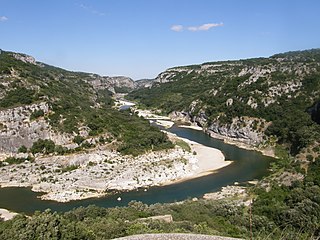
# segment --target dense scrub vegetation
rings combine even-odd
[[[56,131],[74,134],[78,134],[80,127],[86,126],[90,128],[89,136],[98,136],[105,133],[109,133],[112,139],[118,140],[119,145],[118,150],[124,154],[130,154],[137,155],[152,149],[156,150],[169,148],[173,147],[171,143],[166,136],[156,128],[149,125],[149,122],[127,111],[119,111],[113,107],[112,93],[105,89],[95,90],[87,81],[94,76],[86,73],[71,72],[40,63],[37,65],[20,61],[13,57],[12,53],[3,51],[0,55],[0,97],[0,109],[2,109],[34,103],[40,101],[45,101],[50,105],[50,110],[49,114],[44,114],[43,110],[33,111],[30,117],[32,121],[40,117],[44,117]],[[55,152],[65,152],[61,147],[55,150],[54,143],[47,140],[40,140],[29,150],[33,153],[41,152],[47,154]],[[90,147],[87,143],[86,147]]]
[[[37,98],[33,95],[35,95],[35,91],[22,87],[18,87],[14,89],[9,91],[4,98],[1,99],[0,106],[1,107],[5,108],[12,107],[19,105],[23,105],[30,104],[36,100]]]
[[[81,207],[65,213],[58,213],[47,210],[41,213],[37,212],[30,218],[18,216],[12,220],[0,223],[0,239],[110,239],[134,234],[171,232],[207,234],[238,237],[250,239],[250,208],[238,205],[232,201],[224,201],[200,200],[198,201],[188,201],[177,204],[157,204],[148,206],[140,202],[131,202],[128,207],[104,208],[93,206]],[[269,194],[263,193],[252,206],[252,229],[254,239],[311,239],[319,236],[319,187],[311,186],[291,192],[287,189],[274,188],[273,192]],[[174,221],[170,223],[159,220],[140,219],[164,214],[171,214]],[[276,202],[275,199],[283,198],[283,202]],[[301,195],[301,191],[305,191],[306,195]]]
[[[320,169],[320,158],[318,157],[315,161],[311,162],[308,168],[308,171],[303,181],[296,181],[290,186],[281,185],[277,182],[272,182],[268,191],[264,188],[258,188],[253,189],[255,195],[257,196],[252,208],[254,214],[266,217],[281,229],[287,229],[289,233],[291,231],[293,235],[299,233],[309,237],[305,239],[310,239],[320,237],[320,179],[319,175]],[[292,168],[293,162],[290,162]]]
[[[186,111],[195,116],[205,113],[209,126],[213,121],[228,125],[234,117],[248,116],[265,119],[272,124],[266,130],[267,136],[275,136],[278,141],[277,149],[281,149],[279,157],[273,164],[273,173],[263,181],[264,185],[251,189],[255,200],[252,207],[254,216],[253,221],[254,230],[260,231],[261,237],[267,232],[266,237],[278,239],[317,239],[320,235],[320,182],[319,178],[320,166],[319,150],[320,134],[319,116],[320,70],[320,49],[279,54],[269,58],[244,60],[229,62],[211,63],[219,66],[214,73],[198,72],[205,65],[182,67],[188,69],[179,71],[166,83],[156,83],[149,89],[140,89],[129,94],[129,99],[134,99],[149,108],[159,108],[165,113],[176,111]],[[288,185],[283,185],[279,177],[284,172],[288,174],[304,174],[304,180],[297,180]],[[265,74],[251,81],[252,72],[263,69],[268,71],[272,68],[277,70],[273,72]],[[249,101],[257,103],[257,108],[250,106]],[[238,75],[242,70],[250,72],[242,76]],[[232,99],[232,104],[226,105],[227,99]],[[302,151],[304,158],[298,156]],[[306,70],[300,71],[302,65]]]
[[[146,205],[140,202],[131,202],[127,207],[103,208],[94,206],[82,207],[63,213],[58,213],[47,210],[43,212],[35,212],[31,218],[20,215],[9,221],[0,222],[0,239],[110,239],[134,234],[174,232],[207,234],[237,237],[249,239],[250,235],[250,207],[239,205],[237,200],[200,200],[196,201],[188,200],[182,203]],[[288,239],[297,240],[318,239],[320,235],[320,179],[319,175],[320,167],[320,158],[310,165],[304,181],[295,181],[292,186],[279,186],[278,182],[273,182],[269,191],[259,186],[251,187],[251,193],[254,199],[251,209],[253,239]],[[166,215],[171,214],[174,221],[170,223],[159,220],[144,219],[151,216]],[[78,166],[69,166],[62,171],[71,171]],[[282,167],[285,163],[281,164],[277,167]]]
[[[147,108],[161,108],[165,114],[175,110],[191,112],[194,116],[204,111],[209,123],[219,120],[221,124],[229,124],[233,117],[248,116],[262,118],[272,122],[266,133],[277,137],[279,143],[294,155],[319,140],[320,127],[310,115],[310,109],[320,102],[319,96],[320,88],[319,50],[278,54],[269,58],[213,63],[220,65],[223,71],[217,71],[213,74],[200,74],[195,70],[201,70],[201,66],[197,65],[187,67],[189,72],[177,72],[171,82],[155,85],[149,89],[142,89],[129,94],[129,98],[137,100]],[[84,80],[91,76],[84,73],[74,73],[44,65],[42,67],[21,62],[11,57],[9,53],[2,53],[0,57],[0,73],[4,76],[0,80],[0,90],[1,94],[0,105],[1,109],[47,100],[52,111],[48,114],[37,112],[32,113],[32,120],[44,116],[57,131],[78,134],[80,126],[89,126],[91,136],[109,133],[110,139],[101,138],[101,142],[116,140],[120,143],[117,148],[122,153],[136,155],[151,149],[164,149],[172,147],[166,136],[134,113],[112,109],[111,93],[106,90],[96,91]],[[78,208],[65,213],[54,213],[49,210],[41,213],[37,212],[30,218],[20,215],[9,221],[0,223],[0,239],[107,239],[140,233],[187,232],[221,235],[246,238],[250,238],[250,209],[231,201],[207,201],[201,200],[174,204],[157,204],[149,206],[134,201],[127,207],[105,209],[93,206]],[[318,153],[318,158],[310,153],[306,158],[308,164],[302,169],[299,161],[285,152],[273,165],[274,174],[284,171],[304,174],[304,179],[285,186],[271,176],[262,183],[250,189],[254,201],[252,205],[252,229],[254,239],[316,239],[320,237],[320,167],[319,148],[316,144],[312,151]],[[242,84],[249,79],[249,75],[238,76],[241,69],[259,66],[267,68],[275,66],[278,70],[265,77],[260,77],[254,82],[243,87]],[[64,153],[64,149],[47,140],[39,140],[29,149],[21,147],[20,152]],[[268,105],[263,104],[271,88],[278,89],[287,84],[291,84],[295,80],[302,82],[298,90],[288,93],[281,90]],[[140,218],[171,213],[175,222],[171,223],[154,220],[141,220]],[[311,70],[298,77],[295,63],[306,64]],[[91,147],[80,135],[75,135],[74,142],[83,147]],[[17,164],[28,159],[7,158],[7,164]],[[253,108],[247,103],[252,96],[257,103],[258,108]],[[226,100],[233,98],[233,103],[227,107]],[[72,171],[77,166],[72,166],[62,171]],[[279,70],[284,68],[291,69],[287,71]],[[19,73],[19,78],[12,76]],[[181,141],[180,146],[186,147]],[[9,88],[4,87],[8,83]]]
[[[0,161],[0,167],[7,165],[15,164],[19,164],[24,162],[27,161],[31,162],[35,160],[31,157],[29,156],[25,158],[24,158],[8,157],[2,161]]]
[[[209,125],[213,122],[224,124],[230,123],[234,117],[248,116],[262,118],[273,123],[267,130],[267,135],[277,136],[279,143],[288,145],[292,154],[297,154],[302,148],[315,141],[320,139],[320,129],[318,124],[312,120],[309,113],[312,106],[319,102],[320,84],[320,49],[276,55],[270,58],[263,58],[224,62],[206,63],[202,65],[181,67],[186,70],[173,71],[174,75],[169,78],[170,82],[162,83],[156,83],[150,88],[139,89],[128,94],[129,99],[138,101],[143,105],[149,108],[160,108],[165,114],[174,111],[187,111],[193,116],[197,116],[199,112],[204,113]],[[199,67],[205,68],[213,64],[214,73],[209,73]],[[253,78],[253,71],[259,72],[260,76]],[[251,103],[256,103],[258,107],[252,107]],[[303,63],[306,70],[301,70]],[[231,99],[233,104],[226,104]]]

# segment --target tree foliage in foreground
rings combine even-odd
[[[20,215],[9,221],[0,222],[0,239],[110,239],[134,234],[151,233],[193,233],[229,236],[243,238],[250,238],[250,211],[248,207],[240,206],[237,201],[227,200],[204,200],[194,201],[188,200],[182,203],[162,204],[158,203],[149,206],[140,202],[132,202],[126,207],[104,208],[94,206],[80,207],[64,213],[58,213],[47,210],[43,212],[35,212],[31,218],[25,217]],[[259,187],[252,187],[252,192],[256,197],[252,205],[252,229],[254,239],[288,239],[299,240],[316,239],[320,237],[320,158],[316,158],[309,166],[308,171],[303,181],[293,183],[291,187],[281,186],[273,182],[269,191]],[[174,222],[168,223],[157,220],[141,220],[141,218],[168,214],[172,214]]]

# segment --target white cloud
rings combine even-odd
[[[172,31],[179,32],[183,31],[184,29],[188,29],[186,30],[194,32],[199,31],[207,31],[211,29],[212,28],[223,26],[224,25],[221,21],[221,23],[209,23],[198,26],[190,26],[185,28],[183,25],[174,25],[170,28]]]
[[[3,22],[8,20],[9,19],[5,16],[0,16],[0,22]]]
[[[179,32],[183,31],[183,26],[181,25],[174,25],[170,28],[172,31]]]
[[[91,7],[84,4],[79,4],[79,7],[91,13],[92,14],[101,16],[105,16],[105,13],[103,12],[98,11],[95,9]]]
[[[221,23],[209,23],[198,26],[193,26],[186,28],[190,31],[207,31],[212,28],[217,27],[223,26],[223,25],[222,21]]]

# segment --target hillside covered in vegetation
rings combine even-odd
[[[267,146],[273,147],[278,158],[272,164],[270,175],[251,188],[255,200],[252,205],[253,213],[271,222],[263,224],[264,228],[273,224],[283,230],[287,230],[293,234],[289,237],[281,236],[275,237],[280,239],[316,239],[320,234],[319,216],[320,208],[319,196],[320,184],[319,180],[320,152],[319,100],[320,84],[320,49],[310,50],[278,54],[268,58],[264,58],[208,63],[197,65],[171,68],[159,75],[151,87],[137,90],[130,93],[128,98],[138,101],[143,106],[149,108],[160,109],[165,113],[201,125],[210,135],[227,137],[241,141],[249,139],[248,143],[263,148]],[[308,233],[304,238],[297,233]]]
[[[134,234],[171,232],[194,233],[250,238],[251,230],[254,239],[317,239],[320,235],[320,161],[319,132],[320,50],[309,50],[275,55],[269,58],[265,58],[209,63],[198,65],[171,68],[160,74],[150,87],[131,92],[128,97],[137,101],[143,106],[149,108],[160,109],[166,114],[170,113],[176,116],[183,116],[202,126],[210,132],[247,140],[263,145],[272,144],[278,157],[272,164],[271,174],[255,185],[247,189],[249,195],[244,199],[233,198],[221,200],[188,200],[181,203],[147,205],[137,202],[131,202],[128,207],[119,207],[107,209],[93,206],[75,209],[66,213],[36,212],[31,218],[20,215],[11,220],[0,223],[0,239],[110,239]],[[123,153],[136,155],[151,149],[167,149],[173,146],[166,136],[157,129],[149,126],[147,121],[128,111],[119,111],[113,108],[113,102],[110,92],[91,83],[97,76],[91,74],[70,72],[36,62],[24,55],[5,52],[0,54],[0,101],[2,125],[0,129],[3,136],[17,136],[25,131],[18,131],[13,134],[12,129],[21,129],[28,126],[36,137],[30,146],[12,146],[13,151],[33,155],[70,154],[99,146],[115,143],[115,149]],[[7,159],[7,164],[17,164],[32,159]],[[150,216],[171,215],[173,220],[168,222]],[[50,132],[52,138],[41,138],[37,129]],[[89,161],[86,166],[90,170],[102,164]],[[58,171],[75,171],[79,166],[71,165]],[[65,138],[71,138],[75,148],[63,143]],[[19,119],[18,124],[11,125],[12,119]],[[103,163],[114,168],[108,161]],[[49,171],[44,167],[43,171]]]
[[[150,88],[139,89],[130,93],[128,98],[139,102],[146,107],[160,109],[166,114],[177,111],[182,112],[189,117],[191,121],[196,122],[209,130],[219,134],[235,138],[251,138],[254,144],[264,143],[271,136],[275,136],[280,144],[286,144],[292,154],[297,154],[303,148],[320,140],[319,131],[319,107],[320,75],[320,49],[309,50],[279,54],[266,58],[261,58],[233,61],[213,62],[196,65],[171,68],[160,74]],[[241,136],[241,132],[248,132],[247,136]]]
[[[39,135],[27,142],[23,141],[24,136],[19,137],[20,132],[11,132],[9,126],[5,126],[5,121],[14,121],[6,116],[11,114],[25,118],[29,117],[34,126],[35,131],[29,134],[36,135],[36,123],[41,124],[42,130],[46,127],[50,129],[49,139],[56,143],[61,142],[58,137],[54,139],[54,132],[65,138],[70,138],[81,147],[90,147],[94,142],[84,141],[89,138],[98,139],[97,143],[116,141],[116,146],[119,151],[125,154],[140,154],[150,149],[164,149],[173,147],[166,137],[156,128],[149,125],[148,121],[126,111],[119,111],[113,108],[112,94],[108,89],[96,84],[102,77],[92,74],[68,71],[37,62],[31,57],[23,54],[1,51],[0,58],[0,108],[5,116],[3,117],[0,129],[3,133],[3,146],[9,144],[7,140],[14,135],[17,143],[21,140],[21,146],[16,145],[6,148],[15,151],[20,147],[31,144],[44,137]],[[17,109],[23,107],[15,113],[9,113],[9,109]],[[69,150],[59,147],[60,152]],[[113,86],[112,81],[104,85]],[[17,122],[22,119],[16,118]]]

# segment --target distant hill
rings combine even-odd
[[[270,164],[270,174],[261,180],[254,186],[249,189],[253,202],[249,209],[257,218],[253,217],[253,229],[261,227],[255,239],[266,239],[259,234],[264,231],[268,232],[268,237],[273,235],[278,229],[282,233],[274,239],[315,239],[320,237],[320,202],[319,198],[320,190],[320,79],[320,48],[303,51],[299,51],[277,54],[268,58],[260,58],[231,61],[212,62],[189,66],[173,67],[159,74],[150,88],[145,88],[132,91],[127,97],[132,100],[138,101],[142,106],[159,110],[177,120],[184,121],[202,126],[209,135],[243,146],[261,150],[265,153],[273,151],[277,158]],[[271,222],[276,226],[272,231],[266,230]],[[237,216],[233,222],[244,218]]]
[[[148,88],[152,86],[155,80],[156,79],[142,79],[135,81],[135,84],[136,88],[134,89],[144,88]]]
[[[127,207],[101,208],[94,206],[80,207],[65,213],[52,213],[49,209],[41,213],[37,211],[32,217],[18,216],[6,222],[0,218],[0,239],[111,239],[135,234],[156,233],[192,233],[260,239],[318,239],[320,235],[320,145],[319,130],[320,53],[319,49],[311,50],[278,54],[271,57],[232,61],[215,62],[189,66],[171,68],[162,73],[154,80],[144,80],[135,82],[125,77],[110,78],[88,73],[71,72],[38,62],[33,58],[24,54],[0,51],[0,158],[1,176],[12,174],[22,182],[16,182],[10,177],[6,179],[10,183],[24,185],[27,179],[35,182],[37,186],[57,186],[57,176],[62,177],[63,186],[58,193],[67,190],[67,197],[70,193],[65,183],[72,182],[71,187],[76,186],[79,177],[86,173],[90,175],[110,174],[109,167],[116,177],[122,172],[113,166],[112,157],[116,150],[123,154],[137,155],[148,151],[171,148],[172,144],[164,134],[134,113],[115,109],[112,96],[114,92],[130,92],[127,98],[136,100],[146,107],[160,109],[176,120],[191,122],[203,126],[210,135],[232,139],[259,147],[273,146],[278,157],[270,163],[270,174],[261,180],[252,182],[253,186],[248,187],[244,198],[238,193],[228,199],[193,199],[175,203],[147,205],[141,202],[131,201]],[[105,158],[105,151],[98,155],[105,168],[92,171],[97,165],[88,158],[88,148],[98,153],[106,146],[112,159]],[[88,184],[76,190],[75,194],[92,193],[96,178],[90,178]],[[68,156],[71,165],[48,168],[48,164],[55,165],[54,159],[65,161]],[[46,154],[46,165],[35,163],[33,159]],[[159,220],[159,216],[168,215],[173,219],[169,222]],[[70,179],[70,172],[80,170],[78,177]],[[131,168],[126,160],[120,159],[125,168]],[[31,177],[35,171],[39,171],[41,177]],[[166,171],[162,168],[155,173],[162,175]],[[85,161],[87,165],[80,166],[79,161]],[[159,154],[166,156],[166,150]],[[97,156],[91,153],[95,161]],[[163,160],[162,164],[167,164],[167,160]]]
[[[231,61],[212,62],[189,66],[173,67],[159,74],[151,88],[138,89],[130,93],[128,98],[139,102],[147,107],[161,109],[163,112],[179,118],[187,117],[191,121],[205,127],[210,134],[216,134],[238,140],[252,145],[267,144],[271,136],[275,136],[279,143],[288,144],[292,153],[297,154],[303,147],[319,142],[319,125],[320,75],[320,49],[311,49],[313,50],[300,51],[277,54],[268,58],[260,58]]]
[[[119,152],[138,154],[152,148],[167,148],[171,144],[162,132],[156,128],[149,126],[149,122],[127,112],[120,112],[114,108],[112,96],[114,92],[123,90],[130,91],[137,85],[132,79],[125,77],[103,77],[95,74],[69,71],[38,62],[32,57],[24,54],[5,51],[1,50],[0,61],[0,150],[8,153],[15,152],[22,146],[29,148],[40,139],[46,139],[51,141],[65,149],[69,149],[75,141],[79,143],[88,141],[86,147],[93,146],[101,140],[99,144],[116,140]]]

